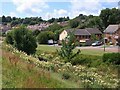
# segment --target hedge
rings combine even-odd
[[[106,53],[104,54],[102,60],[103,58],[103,62],[106,62],[111,63],[116,65],[120,65],[120,53]]]

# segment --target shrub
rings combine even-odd
[[[66,38],[64,39],[66,40],[62,40],[62,46],[60,50],[57,50],[58,55],[62,57],[64,60],[65,58],[65,62],[69,62],[70,61],[75,57],[78,55],[79,55],[80,51],[81,50],[77,50],[76,54],[75,52],[74,54],[73,51],[77,45],[76,41],[77,43],[77,40],[75,40],[75,37],[73,33],[71,31]]]
[[[13,32],[11,31],[9,31],[6,36],[6,42],[9,44],[13,45],[14,41],[13,43]]]
[[[18,49],[19,50],[26,52],[27,54],[31,54],[35,53],[37,46],[36,40],[33,36],[31,31],[26,28],[22,26],[21,27],[13,29],[12,31],[8,32],[7,36],[6,37],[6,41],[7,43],[12,45]]]
[[[69,79],[70,78],[70,74],[66,72],[62,74],[63,79]]]
[[[42,32],[38,34],[37,40],[39,44],[47,44],[48,42],[48,40],[53,39],[54,39],[54,33],[50,31],[44,31],[46,32]]]
[[[82,65],[92,66],[95,67],[101,64],[102,63],[102,59],[101,56],[89,55],[80,54],[80,55],[74,58],[71,62],[73,65],[81,64]]]
[[[106,53],[104,54],[102,60],[103,58],[103,62],[106,62],[111,63],[116,65],[120,65],[120,53]]]

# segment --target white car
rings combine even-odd
[[[93,43],[92,42],[92,46],[100,46],[102,43],[103,42],[97,41]]]

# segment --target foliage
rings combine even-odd
[[[59,18],[52,18],[47,21],[50,23],[54,23],[55,21],[59,22],[68,21],[69,19],[69,17],[64,18],[66,17],[61,17]]]
[[[46,32],[42,32],[38,35],[37,40],[39,44],[47,44],[48,42],[48,40],[53,39],[54,39],[54,33],[50,31],[44,31]]]
[[[32,32],[25,28],[25,27],[22,26],[13,30],[9,33],[8,33],[6,37],[6,41],[7,43],[12,45],[18,49],[19,50],[26,52],[28,54],[33,54],[36,50],[37,45],[36,42],[35,38],[32,36]]]
[[[62,45],[61,50],[57,50],[57,51],[60,56],[68,61],[69,61],[76,56],[79,55],[80,51],[79,49],[76,53],[73,53],[73,51],[77,45],[76,44],[75,36],[71,33],[73,32],[69,33],[65,40],[62,40]]]
[[[119,20],[120,16],[120,10],[115,8],[110,9],[108,8],[101,10],[100,17],[102,20],[105,28],[110,24],[119,24],[120,22]]]
[[[92,33],[91,38],[93,41],[97,41],[99,39],[94,33],[93,35]]]
[[[35,36],[38,36],[40,32],[39,30],[35,30],[31,33]]]
[[[78,64],[83,65],[85,65],[89,67],[89,66],[93,67],[100,66],[98,65],[102,63],[102,59],[101,56],[89,55],[80,54],[80,55],[74,58],[71,62],[73,65],[78,65],[76,64],[80,65]]]
[[[66,72],[65,71],[62,75],[63,79],[69,79],[70,78],[70,74]]]
[[[106,62],[111,63],[116,65],[120,65],[120,53],[105,53],[103,56],[103,62]]]
[[[54,23],[55,24],[51,25],[47,28],[45,29],[47,30],[55,32],[56,31],[61,29],[63,27],[59,25],[60,24]]]
[[[50,62],[39,61],[38,59],[33,57],[29,55],[27,55],[23,52],[21,52],[16,49],[15,49],[9,45],[4,45],[5,49],[10,48],[8,49],[12,48],[11,52],[14,54],[18,54],[19,53],[21,59],[22,59],[28,63],[23,63],[21,64],[20,60],[19,62],[17,68],[12,71],[15,71],[10,73],[12,73],[11,76],[13,75],[14,78],[15,78],[19,75],[20,75],[21,75],[20,71],[22,70],[22,76],[27,74],[30,75],[32,75],[32,73],[36,73],[37,76],[41,76],[39,82],[40,81],[42,80],[42,85],[44,81],[46,86],[47,83],[48,87],[52,85],[50,83],[53,78],[52,77],[57,77],[55,78],[59,81],[60,79],[61,85],[57,87],[61,87],[61,86],[64,82],[65,86],[67,82],[65,81],[71,81],[72,84],[71,84],[65,87],[71,86],[71,85],[75,87],[76,84],[79,85],[80,88],[98,88],[102,89],[111,88],[118,88],[119,86],[119,82],[120,80],[118,78],[118,68],[114,69],[114,66],[113,68],[109,66],[104,66],[105,64],[104,62],[99,68],[87,67],[84,65],[73,65],[70,63],[65,63],[58,60],[61,58],[56,57]],[[25,64],[34,64],[34,67],[29,70],[28,69],[28,73],[23,73],[23,70],[26,70],[25,66],[22,66]],[[45,79],[46,77],[41,78],[43,75],[43,71],[47,71],[45,70],[50,70],[50,76],[49,80],[50,80],[49,82],[48,79]],[[69,73],[70,77],[68,80],[61,80],[62,78],[62,76],[59,76],[64,72]],[[13,69],[12,68],[16,68],[14,67],[11,67],[13,65],[9,64],[7,64],[7,67],[10,67],[10,70],[9,71]],[[38,67],[39,69],[40,74],[37,75],[37,72],[33,71],[37,69],[38,72]],[[8,77],[7,79],[8,79],[12,81],[11,84],[13,84],[13,82],[15,79],[14,80],[13,79]],[[6,82],[5,81],[4,85],[10,85],[10,83]],[[25,76],[25,77],[22,81],[26,79],[27,76]],[[56,85],[56,83],[53,83],[52,86]],[[7,63],[6,60],[2,60],[6,63],[5,64]],[[20,68],[18,71],[19,66],[20,64]],[[44,72],[44,75],[48,75],[49,74],[45,74]],[[53,75],[55,72],[56,74],[53,76]],[[51,70],[55,70],[56,71],[51,71]],[[20,79],[18,78],[17,78],[18,81]],[[34,79],[32,80],[36,80],[38,79]],[[7,69],[4,71],[8,70],[8,68]],[[96,59],[92,60],[95,61],[95,60]],[[26,66],[29,67],[29,66],[30,65]],[[3,75],[6,76],[6,75],[7,74]],[[3,78],[4,80],[6,79],[4,78]],[[92,56],[87,56],[90,57]],[[6,72],[9,73],[8,71]],[[19,74],[18,75],[17,75],[15,74]],[[35,85],[37,84],[32,84]],[[4,55],[6,55],[5,53]],[[86,56],[85,54],[84,56]],[[4,64],[3,66],[5,66]],[[41,71],[42,69],[42,73]],[[15,72],[17,71],[17,73]],[[22,78],[24,77],[20,77]],[[5,80],[7,81],[9,80]],[[22,69],[23,68],[25,69]]]
[[[8,33],[7,31],[6,39],[5,39],[7,43],[13,45],[14,43],[13,35],[13,31],[9,31]]]
[[[86,24],[86,27],[93,28],[97,28],[101,30],[103,33],[103,24],[101,18],[99,16],[95,16],[92,18],[90,18]]]
[[[69,23],[70,27],[73,28],[74,28],[78,27],[79,23],[79,21],[77,20],[70,20]]]

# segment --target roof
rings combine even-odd
[[[103,31],[106,33],[112,33],[116,32],[119,28],[119,25],[110,25]]]
[[[75,30],[74,34],[77,35],[92,35],[85,29],[79,29]]]
[[[87,31],[91,34],[102,34],[102,32],[97,28],[86,28]]]
[[[87,35],[98,34],[102,34],[102,33],[99,29],[95,28],[88,28],[84,29],[69,29],[65,30],[68,32],[66,33],[73,32],[74,32],[75,35]]]

